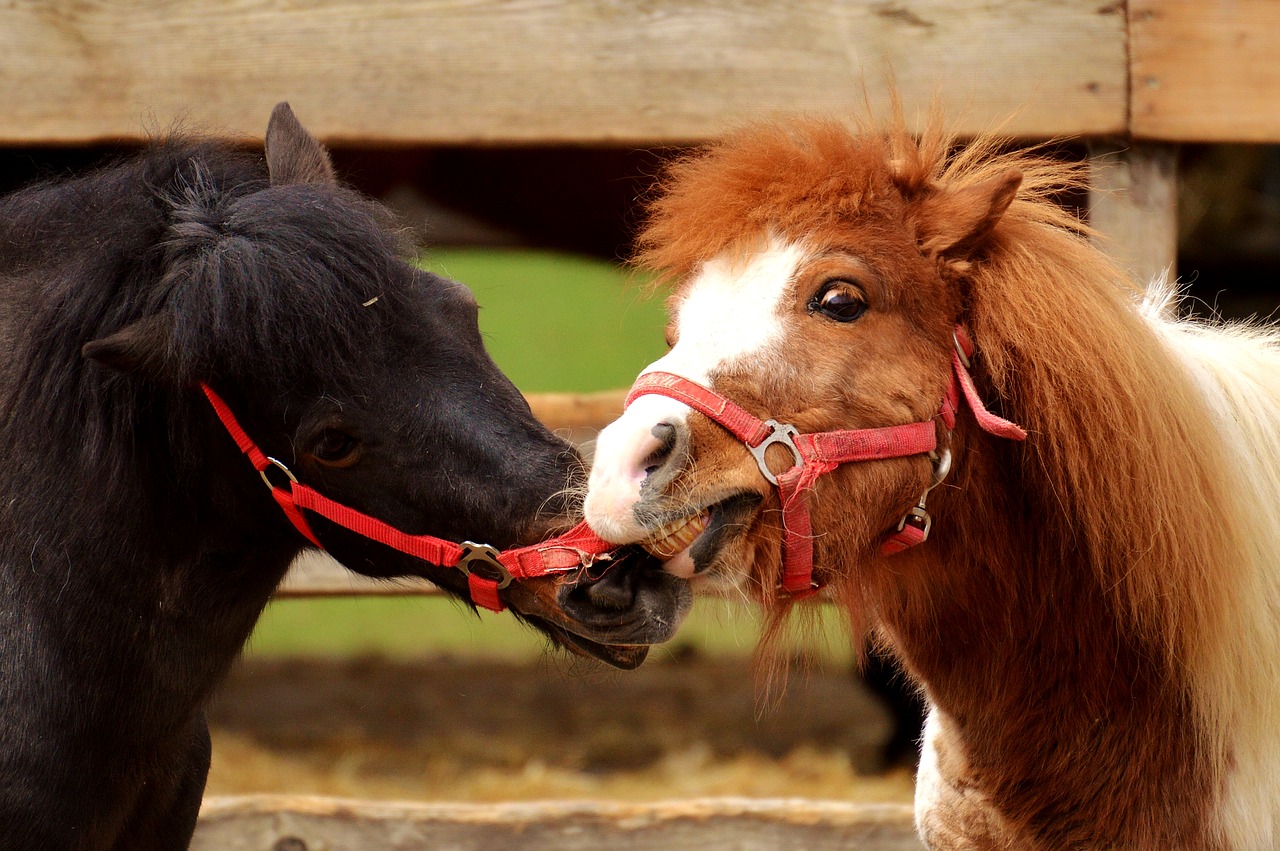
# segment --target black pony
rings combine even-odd
[[[317,490],[408,532],[510,547],[569,525],[581,461],[533,419],[523,399],[483,352],[473,299],[465,287],[408,266],[380,208],[335,185],[327,155],[282,103],[271,116],[265,157],[208,141],[180,140],[158,144],[130,162],[79,179],[27,189],[0,201],[0,845],[6,849],[181,849],[190,841],[211,755],[202,707],[238,652],[291,560],[305,544],[218,421],[198,387],[206,382],[224,397],[257,442]],[[643,645],[666,639],[687,604],[687,593],[655,575],[635,556],[597,582],[584,578],[514,584],[501,593],[522,615],[565,643],[623,666],[638,664]],[[466,577],[387,549],[315,517],[312,525],[324,546],[350,568],[370,576],[421,575],[465,597]]]

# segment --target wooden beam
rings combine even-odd
[[[1272,0],[1130,0],[1132,83],[1132,136],[1139,138],[1178,141],[1280,142],[1280,4]]]
[[[762,851],[781,848],[819,850],[856,848],[871,851],[919,851],[922,847],[915,833],[910,805],[766,799],[721,798],[641,803],[591,801],[479,804],[455,803],[430,804],[392,803],[322,798],[259,795],[255,796],[205,799],[192,846],[193,851],[367,851],[392,848],[407,851],[447,848],[460,851],[518,848],[522,851],[592,851],[603,848],[621,851],[664,851],[694,847],[703,851]]]
[[[382,580],[367,577],[351,572],[326,553],[309,549],[295,559],[276,593],[276,598],[294,598],[352,596],[401,596],[442,593],[438,587],[425,579],[413,578],[402,578]]]
[[[1089,162],[1089,223],[1100,233],[1099,247],[1114,257],[1120,267],[1143,285],[1166,274],[1172,279],[1176,277],[1177,245],[1177,151],[1175,146],[1161,143],[1135,142],[1121,146],[1098,143],[1092,147]]]
[[[402,143],[681,141],[705,139],[747,119],[800,110],[857,117],[865,112],[864,98],[884,109],[891,74],[911,115],[936,97],[962,133],[980,132],[1002,122],[1005,132],[1023,137],[1124,132],[1126,119],[1127,75],[1123,4],[1092,0],[903,0],[767,0],[743,5],[735,0],[505,0],[179,0],[106,3],[93,0],[13,0],[0,4],[0,144],[75,144],[108,139],[136,140],[180,122],[202,129],[259,138],[273,103],[289,99],[306,126],[327,142]]]

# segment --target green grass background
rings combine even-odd
[[[638,371],[664,353],[665,308],[661,296],[646,297],[646,281],[617,266],[597,260],[542,251],[469,249],[432,252],[421,260],[425,267],[469,285],[481,303],[480,326],[492,357],[520,389],[528,392],[605,390],[628,386]],[[401,659],[442,653],[519,660],[535,659],[546,653],[546,641],[508,614],[476,613],[445,596],[369,597],[279,600],[269,605],[246,651],[251,656],[326,656],[377,655]],[[668,656],[684,647],[715,654],[749,654],[760,629],[751,609],[722,599],[699,600],[675,641],[652,652],[653,659]],[[849,650],[834,645],[819,656],[848,659]]]

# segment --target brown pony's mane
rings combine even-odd
[[[1232,495],[1220,472],[1221,454],[1211,419],[1187,372],[1173,358],[1138,310],[1143,290],[1125,276],[1089,241],[1090,231],[1053,199],[1082,183],[1081,167],[1051,157],[1042,149],[1009,151],[1007,141],[992,135],[959,146],[955,137],[933,128],[915,137],[898,118],[852,129],[836,121],[809,119],[749,126],[669,165],[639,237],[637,261],[680,290],[702,262],[732,249],[748,252],[768,233],[828,248],[856,217],[862,226],[908,228],[928,254],[924,221],[935,193],[972,187],[1015,169],[1022,174],[1022,187],[980,253],[971,261],[940,261],[941,276],[958,290],[959,317],[972,330],[980,352],[976,370],[980,391],[1006,416],[1026,427],[1032,436],[991,481],[969,483],[970,494],[955,500],[953,519],[934,531],[977,560],[1007,564],[1007,542],[992,536],[984,490],[1013,489],[1037,508],[1037,559],[1056,573],[1063,564],[1079,565],[1122,619],[1182,664],[1225,609],[1231,585],[1223,581],[1222,553],[1230,551]],[[866,592],[838,582],[832,593],[849,603]],[[770,601],[776,608],[767,636],[775,636],[788,603]],[[857,572],[857,556],[851,555],[836,571]],[[1035,563],[1009,568],[1036,571]]]

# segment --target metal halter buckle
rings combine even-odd
[[[923,534],[924,538],[927,538],[931,528],[932,520],[931,515],[922,505],[918,505],[911,508],[902,518],[896,528],[900,532],[908,525],[918,528]]]
[[[926,508],[926,503],[930,492],[944,481],[951,469],[952,457],[950,449],[946,448],[940,452],[929,452],[934,464],[932,483],[926,488],[917,504],[908,511],[898,523],[896,531],[901,532],[905,526],[910,525],[920,530],[922,534],[922,540],[927,539],[931,528],[932,518]]]
[[[798,430],[792,424],[781,424],[772,419],[768,419],[763,424],[771,428],[770,434],[755,447],[748,444],[748,448],[755,458],[764,477],[774,486],[778,486],[778,480],[774,473],[770,470],[766,462],[766,451],[771,445],[778,444],[786,447],[792,453],[794,460],[793,466],[799,466],[804,464],[804,459],[799,449],[795,443],[795,439],[799,434]]]
[[[967,369],[971,368],[972,364],[969,355],[967,355],[964,348],[959,340],[958,333],[953,331],[953,341],[956,352],[962,365]]]
[[[284,463],[273,457],[267,456],[267,460],[286,475],[291,484],[298,484],[298,479]],[[271,482],[266,472],[271,468],[267,467],[260,471],[260,475],[267,487],[271,490],[275,490],[278,486]]]
[[[461,545],[463,552],[457,567],[465,574],[469,575],[475,572],[483,578],[490,579],[498,582],[498,589],[506,588],[511,582],[513,577],[508,570],[499,560],[499,551],[490,545],[464,541]],[[497,572],[497,577],[488,576],[483,572],[476,572],[477,567],[489,568]]]

